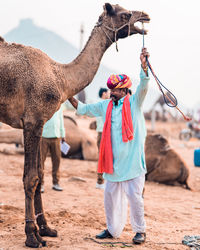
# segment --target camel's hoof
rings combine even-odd
[[[46,236],[53,237],[57,237],[57,231],[53,229],[50,229],[46,224],[44,227],[44,225],[40,227],[39,232],[40,236]]]
[[[26,242],[25,240],[25,245],[28,247],[34,248],[38,248],[41,247],[41,244],[37,239],[35,235],[35,233],[30,233],[32,234],[28,234],[27,237]]]
[[[42,245],[42,246],[46,246],[46,240],[45,242],[39,234],[39,231],[36,231],[35,235],[37,239]]]

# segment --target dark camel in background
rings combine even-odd
[[[191,189],[188,183],[189,173],[190,175],[189,169],[187,165],[184,161],[170,146],[166,138],[160,134],[148,133],[145,144],[145,154],[147,169],[146,179],[148,180],[170,185],[182,185],[191,190]]]
[[[75,60],[68,64],[63,64],[57,63],[40,50],[30,47],[12,43],[11,45],[0,38],[0,121],[13,127],[23,129],[25,158],[24,163],[24,171],[23,178],[25,194],[25,220],[26,246],[32,247],[36,248],[47,243],[40,236],[57,236],[56,230],[50,229],[45,218],[40,191],[42,171],[40,163],[40,141],[44,123],[51,118],[65,100],[75,95],[91,83],[98,69],[102,57],[104,53],[114,41],[132,34],[143,33],[143,31],[134,25],[137,21],[142,22],[147,22],[150,20],[147,14],[137,11],[128,11],[118,5],[111,5],[107,3],[104,6],[104,10],[93,30],[91,35],[84,49]],[[39,228],[39,232],[35,223],[35,218]]]

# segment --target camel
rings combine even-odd
[[[0,143],[13,144],[17,144],[21,146],[23,146],[23,135],[22,130],[16,129],[9,130],[7,129],[1,129],[0,132]]]
[[[162,110],[162,119],[159,119],[165,122],[166,120],[166,119],[165,115],[166,111],[164,107],[165,103],[165,101],[162,95],[160,95],[158,99],[156,101],[153,106],[154,107],[158,104],[159,104]]]
[[[26,246],[36,248],[41,246],[45,246],[46,243],[41,236],[46,236],[57,237],[57,231],[48,227],[44,212],[41,196],[41,180],[42,172],[40,160],[40,143],[43,126],[46,121],[50,119],[64,101],[78,93],[90,84],[96,73],[103,55],[113,42],[117,42],[118,39],[127,37],[134,34],[146,34],[145,30],[139,28],[134,24],[137,22],[150,22],[149,16],[145,13],[137,11],[128,11],[118,5],[112,5],[106,2],[104,9],[97,22],[86,45],[78,57],[68,64],[61,64],[56,62],[50,58],[44,53],[38,49],[13,43],[9,45],[2,37],[0,40],[0,121],[13,127],[23,129],[24,141],[24,150],[25,154],[24,161],[24,170],[23,179],[25,195],[25,220]]]
[[[175,151],[170,147],[168,142],[166,138],[159,134],[153,133],[148,133],[145,144],[145,155],[147,168],[147,172],[146,179],[148,180],[170,185],[185,185],[186,189],[191,189],[188,184],[189,169],[185,163]]]
[[[67,155],[66,156],[62,154],[64,158],[76,159],[91,160],[95,161],[98,160],[98,150],[95,136],[92,134],[86,129],[80,128],[77,123],[72,117],[64,115],[64,124],[66,132],[66,142],[70,145],[70,149]]]
[[[64,115],[64,124],[66,132],[66,136],[65,138],[66,142],[70,145],[70,149],[67,155],[62,154],[62,158],[79,159],[91,161],[89,160],[94,161],[98,160],[98,150],[96,142],[95,136],[89,134],[87,129],[80,128],[77,123],[75,119],[70,116],[66,115]],[[24,144],[23,143],[23,131],[19,129],[4,129],[0,130],[0,143],[12,144],[16,144],[20,147],[15,150],[7,149],[3,149],[2,153],[9,154],[22,154],[24,153],[23,148]]]

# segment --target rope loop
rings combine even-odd
[[[152,68],[150,63],[149,62],[148,58],[146,58],[147,64],[158,85],[159,89],[161,92],[163,96],[165,102],[167,106],[172,107],[170,108],[174,108],[178,106],[178,102],[176,97],[168,88],[164,86],[155,74]],[[163,88],[168,92],[166,93],[165,94],[162,88]]]
[[[111,44],[114,42],[115,42],[116,46],[116,51],[118,52],[117,36],[118,31],[119,31],[125,27],[128,26],[128,32],[127,36],[130,36],[130,26],[133,15],[132,11],[131,13],[130,11],[131,16],[128,22],[124,24],[118,28],[115,28],[114,25],[112,17],[111,16],[112,28],[102,23],[101,24],[101,25],[98,22],[98,27],[100,27],[103,31],[107,37],[111,42]],[[102,25],[106,29],[111,31],[114,32],[114,41],[110,38],[110,36],[106,33],[105,29],[104,29],[100,26]]]

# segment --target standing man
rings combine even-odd
[[[107,82],[108,89],[111,89],[111,100],[107,100],[93,104],[83,104],[72,98],[68,99],[77,110],[77,114],[86,114],[92,116],[102,116],[105,121],[102,136],[99,157],[98,171],[105,174],[103,176],[106,181],[106,185],[104,195],[104,202],[107,224],[107,228],[95,237],[101,239],[119,237],[122,232],[126,222],[127,210],[127,200],[129,201],[132,230],[136,233],[132,240],[135,243],[141,244],[146,240],[144,213],[144,207],[142,193],[144,187],[146,168],[144,152],[144,147],[146,132],[144,117],[142,111],[142,104],[146,95],[149,81],[147,64],[146,59],[149,55],[144,47],[140,56],[142,69],[140,75],[140,84],[137,89],[135,94],[129,96],[128,91],[132,84],[130,78],[125,75],[111,75]]]
[[[97,126],[96,130],[98,133],[97,138],[97,142],[98,150],[100,149],[100,145],[102,134],[104,123],[103,118],[104,117],[100,116],[96,118],[96,122]],[[102,100],[109,99],[110,97],[110,91],[106,88],[100,88],[99,92],[99,96]],[[104,189],[105,185],[104,184],[103,173],[97,173],[97,179],[96,188],[100,189]]]
[[[41,162],[43,170],[44,172],[44,163],[46,159],[48,151],[50,151],[51,158],[52,162],[52,172],[53,184],[52,188],[57,191],[61,191],[63,190],[59,183],[60,174],[59,171],[61,155],[61,139],[63,143],[65,140],[65,132],[63,116],[63,105],[61,105],[60,109],[53,115],[51,119],[46,122],[43,128],[42,138],[41,143]],[[41,185],[41,191],[43,194],[44,190],[44,173],[42,178]]]

